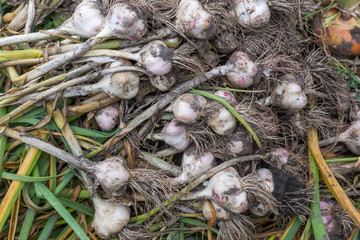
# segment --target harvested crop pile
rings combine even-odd
[[[358,239],[360,223],[359,204],[360,105],[358,59],[360,53],[359,2],[351,0],[326,1],[268,0],[127,0],[31,0],[24,2],[5,0],[1,2],[2,26],[0,44],[0,164],[0,239],[229,239],[316,239]]]

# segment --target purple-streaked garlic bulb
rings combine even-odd
[[[201,112],[204,108],[207,102],[206,98],[196,94],[185,93],[185,94],[180,95],[172,105],[172,110],[174,114],[177,119],[184,123],[189,124],[193,123],[200,118]]]
[[[179,150],[184,150],[190,145],[191,139],[186,130],[182,122],[175,118],[165,125],[161,133],[157,133],[159,134],[154,133],[148,137],[151,139],[164,141],[167,144]]]
[[[110,192],[116,195],[125,188],[131,177],[130,173],[124,166],[125,163],[123,159],[116,157],[112,157],[100,162],[99,162],[94,165],[94,169],[93,173],[96,177],[97,180],[102,187],[105,191]]]
[[[252,28],[258,28],[262,27],[269,21],[271,14],[270,9],[267,3],[267,0],[234,0],[235,8],[235,15],[241,25],[246,26]]]
[[[215,211],[217,221],[218,220],[226,220],[230,219],[231,215],[231,213],[223,208],[221,207],[213,201],[211,201],[211,205],[212,205]],[[205,219],[209,220],[213,219],[213,215],[211,210],[209,206],[205,201],[203,204],[202,211],[205,218]]]
[[[102,238],[108,238],[110,235],[118,233],[128,224],[130,217],[130,208],[120,203],[110,199],[102,199],[99,197],[94,197],[93,200],[95,212],[92,224],[97,234]]]
[[[233,33],[231,32],[224,31],[218,35],[217,34],[213,40],[213,44],[217,51],[224,54],[230,53],[236,50],[240,43]]]
[[[214,177],[210,179],[208,186],[211,186],[211,192],[213,200],[220,206],[234,213],[240,213],[245,212],[248,208],[247,194],[244,190],[242,184],[239,179],[241,178],[234,168],[230,167],[230,168],[224,170],[217,173]]]
[[[214,19],[209,12],[204,9],[204,8],[198,0],[181,0],[178,6],[175,23],[177,28],[183,32],[186,36],[198,39],[209,39],[213,37],[216,31],[216,28]]]
[[[189,182],[194,178],[196,178],[200,176],[208,170],[212,168],[215,164],[215,160],[214,156],[211,152],[207,151],[199,153],[198,152],[195,147],[196,146],[192,146],[188,148],[187,148],[183,155],[182,160],[182,171],[180,175],[174,179],[175,183],[178,184],[184,184]]]
[[[161,91],[167,91],[172,86],[176,83],[176,78],[174,73],[170,72],[168,74],[161,76],[156,75],[150,76],[150,83],[156,88]]]
[[[232,133],[236,127],[237,122],[234,116],[228,110],[225,106],[221,105],[218,109],[212,109],[215,111],[210,112],[208,116],[207,117],[207,123],[212,129],[215,133],[221,136],[223,136]]]
[[[182,150],[186,149],[189,146],[190,142],[190,138],[186,131],[185,127],[183,125],[179,120],[175,119],[172,119],[164,128],[163,137],[164,135],[164,142],[172,146],[177,149]]]
[[[228,135],[224,138],[224,143],[226,144],[226,148],[231,154],[242,155],[246,155],[252,153],[253,149],[252,147],[253,145],[253,140],[251,136],[247,130],[243,127],[242,126],[238,126],[234,131],[232,134]]]
[[[336,216],[334,216],[334,208],[339,207],[339,205],[336,201],[330,200],[321,200],[320,203],[321,217],[322,219],[327,232],[330,234],[336,235],[340,233],[342,229],[341,228],[340,224],[337,220]]]
[[[167,47],[165,43],[159,40],[156,40],[149,43],[142,48],[138,55],[139,62],[145,66],[148,72],[152,74],[161,76],[167,74],[171,71],[172,65],[173,50]]]
[[[289,74],[283,76],[278,80],[282,81],[278,83],[272,93],[270,103],[271,103],[279,107],[291,110],[298,110],[304,108],[307,104],[307,98],[302,88],[299,84],[294,76]]]
[[[284,148],[277,148],[272,150],[269,156],[269,159],[272,165],[278,168],[281,168],[282,166],[287,164],[289,159],[290,154],[289,151]]]
[[[93,0],[85,0],[80,3],[76,8],[72,16],[71,20],[72,26],[76,29],[74,33],[86,38],[90,38],[97,35],[104,27],[105,23],[105,17],[102,13],[101,8],[99,1]]]
[[[233,105],[237,104],[237,101],[234,94],[230,91],[224,90],[218,90],[214,92],[214,96],[215,95],[222,98],[223,99],[230,104]]]
[[[229,81],[234,88],[243,89],[247,88],[253,85],[254,83],[254,79],[257,75],[258,73],[258,69],[255,63],[248,57],[246,53],[238,51],[232,54],[227,63],[228,64],[234,64],[234,70],[227,73],[226,76]]]
[[[128,4],[124,3],[116,3],[110,8],[108,13],[106,17],[105,25],[101,32],[95,36],[98,37],[114,37],[124,39],[132,40],[136,40],[144,36],[147,32],[147,25],[145,21],[139,17],[136,11],[133,10]]]
[[[202,190],[198,192],[192,193],[188,196],[181,199],[184,200],[191,200],[201,198],[205,198],[213,200],[217,204],[221,207],[230,211],[234,213],[240,213],[244,212],[248,209],[249,205],[247,198],[247,194],[244,190],[244,187],[240,180],[240,176],[239,175],[234,168],[230,167],[226,169],[219,172],[212,177],[209,181],[208,185]]]
[[[118,123],[119,119],[119,108],[118,104],[112,104],[112,105],[105,107],[97,111],[94,118],[100,129],[104,131],[108,131],[114,129]]]

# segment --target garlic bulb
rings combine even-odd
[[[246,53],[242,52],[235,52],[229,59],[227,63],[228,64],[234,64],[235,66],[235,71],[231,71],[226,74],[227,79],[228,79],[234,88],[244,89],[249,87],[253,85],[254,83],[254,79],[257,75],[258,73],[258,69],[253,61],[248,57]]]
[[[92,224],[92,227],[94,227],[97,234],[102,238],[108,238],[111,234],[115,234],[119,232],[128,224],[130,217],[130,211],[129,207],[123,205],[113,200],[107,199],[109,200],[102,199],[99,197],[95,197],[93,201],[95,209],[95,212]]]
[[[267,3],[267,0],[234,0],[235,6],[235,14],[240,24],[249,27],[254,28],[258,28],[262,27],[269,21],[270,17],[271,14],[270,9]]]
[[[209,39],[213,37],[216,31],[215,22],[213,18],[209,12],[205,10],[198,0],[181,0],[177,10],[175,23],[177,28],[181,30],[186,36],[198,39]]]

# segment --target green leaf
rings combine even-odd
[[[204,228],[208,228],[207,223],[206,225],[205,223],[189,218],[182,218],[178,221],[185,223],[190,224],[195,226]],[[218,234],[219,232],[218,230],[212,227],[209,228],[209,229],[215,233]]]
[[[55,196],[44,184],[40,183],[35,183],[35,187],[46,199],[53,207],[58,213],[69,225],[81,240],[87,240],[89,239],[85,233],[76,221],[66,209],[59,201]]]
[[[41,177],[33,177],[21,175],[14,174],[6,172],[2,172],[1,174],[1,178],[11,180],[23,182],[40,182],[45,181],[63,176],[72,171],[69,169],[67,170],[61,174],[55,176]]]
[[[47,240],[49,237],[55,224],[58,219],[59,214],[54,214],[50,216],[44,227],[41,232],[40,236],[39,236],[38,240]]]
[[[68,199],[62,197],[57,199],[64,205],[73,209],[81,212],[86,214],[90,216],[94,216],[94,211],[92,209],[85,206],[77,202],[72,201]]]
[[[166,239],[167,240],[178,240],[180,236],[179,231],[173,231],[175,232],[171,232]]]
[[[56,13],[51,15],[51,19],[53,20],[53,27],[56,28],[58,27],[63,23],[70,17],[71,17],[71,13],[69,12],[58,12]]]
[[[309,150],[309,156],[310,168],[313,178],[313,193],[312,200],[310,204],[310,208],[312,213],[311,216],[311,223],[315,240],[325,240],[329,239],[327,232],[321,217],[320,203],[319,180],[319,172],[318,167],[315,160],[313,156]]]
[[[287,228],[281,237],[280,240],[291,240],[295,239],[295,236],[296,234],[299,230],[302,224],[302,223],[299,217],[297,216],[296,216]]]

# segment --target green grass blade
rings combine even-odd
[[[28,208],[24,222],[19,235],[18,240],[26,240],[28,239],[31,228],[33,226],[33,222],[36,214],[37,212],[34,210],[30,208]],[[39,204],[40,200],[40,199],[37,198],[33,200],[36,204]]]
[[[4,172],[1,174],[1,178],[11,180],[23,182],[40,182],[45,181],[63,176],[72,171],[69,169],[67,170],[61,174],[55,176],[41,177],[34,177],[19,175],[6,172]]]
[[[47,240],[49,237],[51,233],[53,228],[54,228],[56,222],[57,222],[59,216],[58,214],[54,214],[50,216],[50,217],[46,223],[38,239],[39,240]]]
[[[62,197],[58,198],[58,200],[64,205],[73,209],[81,212],[93,217],[94,215],[94,211],[92,209],[85,206],[81,204],[70,200]]]
[[[180,240],[185,240],[184,231],[182,230],[179,231],[179,236]],[[180,229],[183,229],[184,227],[184,222],[180,222]]]
[[[75,173],[71,172],[65,175],[63,179],[58,185],[55,189],[54,194],[57,196],[67,185],[72,179],[74,175],[74,174]]]
[[[204,91],[196,90],[193,89],[188,91],[189,93],[198,94],[203,96],[217,101],[223,104],[233,115],[236,119],[238,119],[249,132],[250,133],[260,149],[262,148],[262,146],[259,139],[256,134],[253,130],[248,124],[236,110],[227,102],[223,99],[212,94],[208,93]]]
[[[179,231],[174,231],[170,233],[166,239],[167,240],[178,240],[179,238],[179,234],[180,236]]]
[[[0,142],[0,177],[2,172],[2,167],[5,154],[5,150],[7,141],[7,136],[3,135],[2,137],[1,135]],[[3,107],[4,108],[0,108],[0,117],[2,117],[7,114],[7,108]]]
[[[309,239],[312,234],[311,219],[311,218],[310,216],[305,226],[302,234],[299,240],[309,240]]]
[[[194,219],[188,218],[182,218],[178,221],[185,223],[190,224],[195,226],[204,228],[208,228],[208,227],[206,223],[201,222]],[[209,228],[209,229],[215,233],[218,234],[219,232],[218,230],[212,227]]]
[[[295,236],[296,234],[299,230],[302,224],[302,223],[298,216],[296,216],[287,228],[281,237],[280,240],[291,240],[295,239]]]
[[[89,239],[85,233],[76,221],[66,209],[58,200],[54,195],[44,184],[40,183],[35,183],[35,189],[36,187],[46,199],[53,207],[58,213],[69,225],[81,240],[87,240]]]
[[[319,171],[317,165],[313,156],[309,150],[309,158],[310,170],[312,174],[313,178],[313,193],[312,200],[310,204],[310,208],[312,213],[311,216],[311,223],[315,240],[326,240],[330,239],[326,231],[326,229],[322,220],[321,215],[320,205],[319,178]]]
[[[359,229],[357,229],[351,238],[351,240],[359,240]]]

